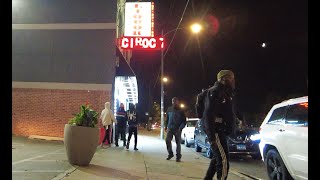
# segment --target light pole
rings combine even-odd
[[[164,138],[164,110],[164,94],[163,90],[164,92],[163,76],[163,68],[164,70],[163,66],[164,62],[163,63],[164,55],[163,57],[164,48],[162,48],[161,51],[161,80],[160,78],[161,82],[161,124],[160,137],[162,141]],[[161,34],[163,38],[163,29],[161,33]]]
[[[162,48],[161,51],[161,124],[160,135],[160,139],[163,140],[164,138],[164,83],[163,79],[164,63],[164,48]],[[199,33],[201,31],[202,27],[200,24],[196,23],[195,23],[191,25],[191,31],[195,34]],[[184,28],[175,28],[177,29],[173,29],[164,34],[162,29],[161,33],[161,37],[165,37],[168,34],[172,32]]]

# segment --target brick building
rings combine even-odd
[[[117,20],[121,16],[123,0],[70,0],[66,1],[46,0],[12,0],[12,7],[12,130],[13,134],[25,136],[35,135],[63,137],[64,126],[75,113],[79,112],[81,104],[90,103],[92,108],[100,113],[106,101],[114,102],[113,96],[115,79],[121,61],[125,67],[129,64],[122,62],[130,59],[130,52],[123,53],[117,50],[115,38],[120,36],[122,30],[117,28],[122,22]]]

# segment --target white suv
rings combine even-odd
[[[308,179],[308,96],[298,98],[290,99],[282,102],[273,106],[267,115],[260,127],[261,140],[259,146],[261,154],[266,166],[268,175],[270,179],[279,179],[283,180],[290,179]]]

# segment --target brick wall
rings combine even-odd
[[[112,95],[110,90],[71,90],[49,89],[18,88],[13,88],[12,93],[12,130],[13,134],[22,136],[37,135],[59,137],[63,137],[64,129],[64,125],[72,118],[74,114],[79,112],[81,104],[90,103],[92,108],[100,114],[104,107],[104,103],[107,101],[111,102]]]

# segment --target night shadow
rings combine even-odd
[[[124,171],[119,170],[111,168],[98,165],[90,164],[89,166],[83,167],[78,167],[77,169],[84,172],[96,175],[97,176],[106,177],[124,179],[135,180],[144,179],[141,177],[132,175]]]

